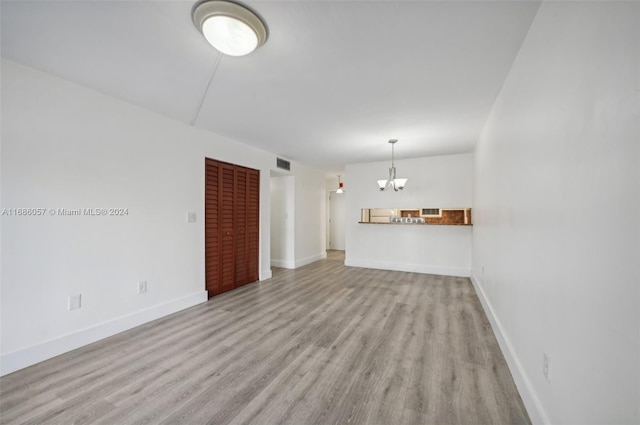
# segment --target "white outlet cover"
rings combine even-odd
[[[197,216],[196,212],[188,212],[187,215],[187,223],[192,223],[196,222],[197,218]]]

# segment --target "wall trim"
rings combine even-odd
[[[312,263],[323,259],[327,258],[327,254],[326,251],[321,253],[314,256],[309,257],[295,262],[295,268],[301,267]]]
[[[458,267],[446,267],[434,265],[390,262],[381,261],[365,260],[348,258],[344,261],[346,266],[377,269],[419,273],[461,277],[470,277],[470,269]]]
[[[292,269],[296,268],[295,267],[295,262],[293,261],[285,260],[281,260],[271,259],[271,266],[274,267]]]
[[[138,311],[106,321],[102,323],[23,349],[2,355],[0,359],[0,376],[2,376],[37,363],[54,357],[146,323],[207,301],[208,297],[207,291],[200,291],[189,295]]]
[[[475,275],[471,275],[471,280],[495,335],[509,368],[526,409],[533,424],[551,424],[551,423],[534,388],[517,355],[503,327],[485,293],[479,281]]]
[[[272,273],[271,269],[267,269],[269,270],[262,270],[259,275],[259,281],[262,281],[267,280],[272,278]],[[273,264],[272,265],[273,267]]]
[[[271,266],[274,267],[284,268],[291,269],[295,269],[312,263],[327,258],[327,253],[326,252],[313,256],[312,256],[302,260],[296,261],[283,260],[271,259]]]

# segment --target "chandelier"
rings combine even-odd
[[[394,191],[403,190],[408,179],[404,178],[396,178],[396,169],[394,163],[394,146],[396,142],[397,144],[398,139],[392,139],[387,142],[390,143],[392,147],[392,159],[391,166],[389,169],[389,177],[390,178],[376,181],[378,182],[379,190],[382,191],[392,188]]]

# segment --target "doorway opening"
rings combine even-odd
[[[332,190],[329,194],[329,214],[328,237],[327,246],[329,250],[336,250],[345,251],[346,216],[346,193],[339,194]]]

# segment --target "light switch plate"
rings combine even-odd
[[[81,294],[79,294],[75,295],[69,296],[68,301],[68,309],[69,311],[74,310],[81,308]]]
[[[145,280],[143,280],[138,282],[138,294],[142,294],[147,292],[147,281]]]
[[[195,223],[197,218],[197,216],[196,212],[188,212],[187,215],[187,223]]]

